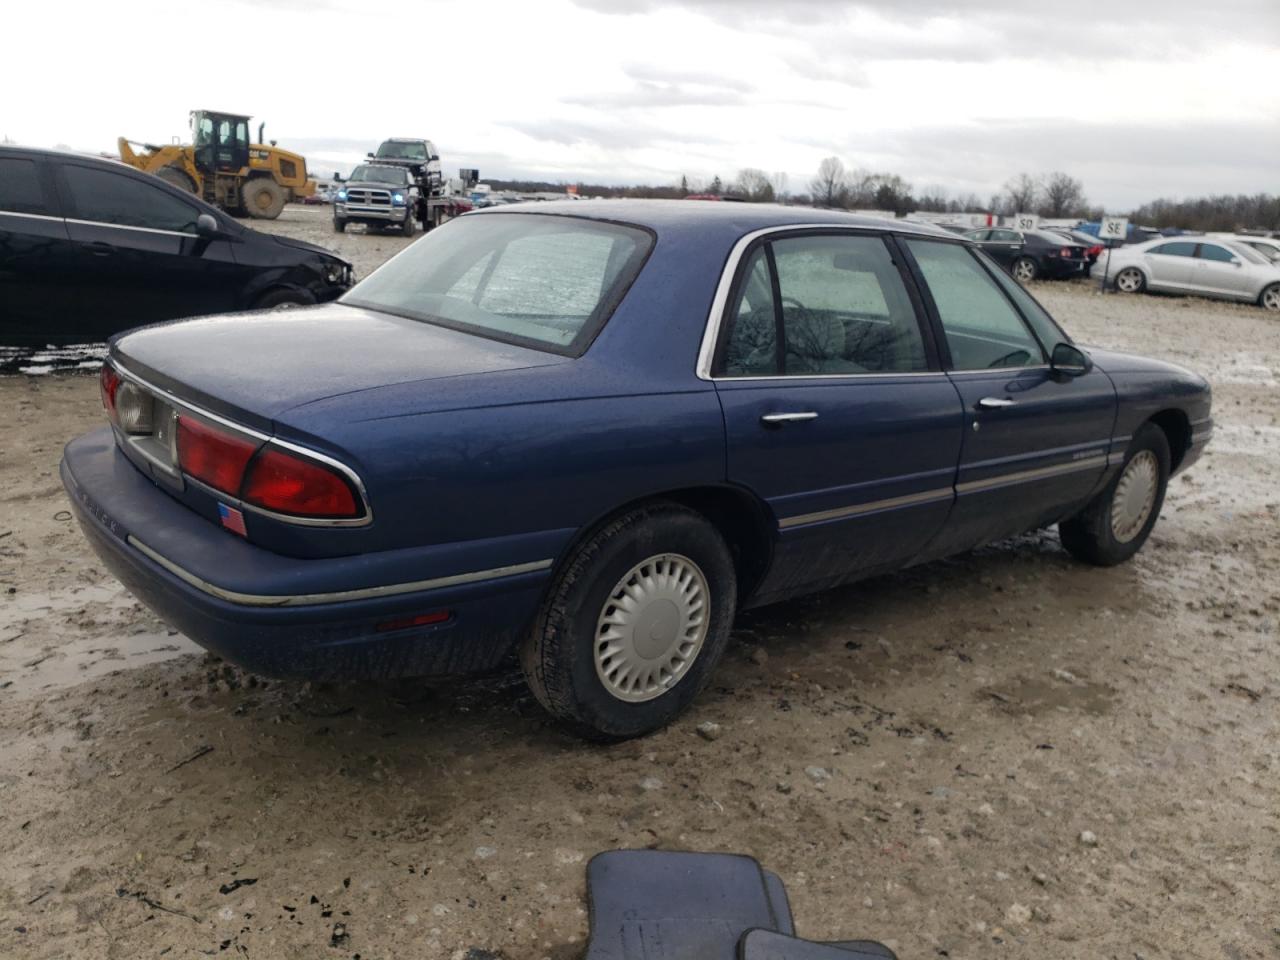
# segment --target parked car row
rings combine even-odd
[[[118,161],[58,151],[32,149],[0,145],[0,249],[5,253],[0,271],[0,344],[15,346],[98,342],[127,327],[193,315],[321,303],[338,298],[354,281],[352,265],[324,248],[298,240],[257,232],[188,192]]]
[[[1019,281],[1025,283],[1040,278],[1068,278],[1086,275],[1096,255],[1090,256],[1093,249],[1085,244],[1048,230],[1017,230],[1010,228],[983,228],[965,233],[965,237],[976,242],[994,260],[1003,266]]]
[[[1201,237],[1190,236],[1176,239],[1163,238],[1116,249],[1093,269],[1091,276],[1123,293],[1151,292],[1193,295],[1253,303],[1272,311],[1280,311],[1280,244],[1260,238],[1228,236]]]

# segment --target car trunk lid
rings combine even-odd
[[[565,357],[345,304],[328,304],[316,307],[223,317],[211,317],[141,328],[114,339],[111,349],[113,359],[136,377],[174,396],[251,427],[266,430],[283,412],[307,403],[378,387],[565,363]]]

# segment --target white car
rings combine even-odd
[[[1280,262],[1280,239],[1265,237],[1235,234],[1215,233],[1207,236],[1217,240],[1232,240],[1250,247],[1260,253],[1271,262]]]
[[[1095,279],[1101,279],[1104,271],[1106,282],[1123,293],[1155,292],[1178,293],[1256,303],[1269,310],[1280,312],[1280,262],[1274,262],[1241,240],[1204,237],[1163,238],[1113,249],[1108,257],[1100,257],[1090,274]]]

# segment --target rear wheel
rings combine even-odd
[[[184,171],[174,166],[165,166],[156,172],[156,176],[173,186],[192,194],[196,193],[196,185],[193,179]]]
[[[1039,273],[1039,269],[1036,261],[1028,257],[1022,257],[1014,262],[1011,272],[1015,279],[1022,283],[1026,283],[1036,279]]]
[[[1268,310],[1273,311],[1280,311],[1280,284],[1272,284],[1263,290],[1259,298],[1259,305]]]
[[[285,189],[269,177],[254,177],[244,184],[241,191],[243,204],[250,217],[258,219],[277,219],[283,210],[288,197]]]
[[[1146,287],[1146,278],[1140,270],[1130,267],[1122,270],[1117,274],[1115,282],[1116,289],[1124,293],[1141,293]]]
[[[1060,539],[1064,547],[1077,559],[1099,566],[1112,566],[1129,559],[1141,549],[1158,519],[1167,487],[1171,461],[1167,437],[1158,426],[1148,422],[1133,436],[1121,470],[1080,514],[1059,524]]]
[[[685,710],[704,686],[727,644],[736,604],[736,579],[729,551],[721,535],[702,516],[677,504],[660,502],[632,510],[607,523],[575,549],[553,583],[520,654],[525,676],[538,701],[561,723],[579,735],[592,740],[619,740],[646,734],[664,726]]]

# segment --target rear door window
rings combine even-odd
[[[1156,246],[1147,252],[1151,254],[1156,254],[1164,256],[1172,256],[1191,257],[1195,255],[1196,244],[1188,242],[1171,242]]]
[[[749,263],[731,314],[733,325],[727,341],[724,373],[729,376],[786,375],[799,376],[915,372],[929,369],[919,322],[900,274],[882,238],[873,236],[825,236],[780,239],[771,243],[779,299],[775,302],[766,248],[759,248]],[[783,351],[777,351],[777,325],[781,319]]]
[[[54,215],[46,202],[39,168],[34,160],[23,158],[0,157],[0,211],[25,214]]]
[[[1045,356],[1038,342],[990,274],[966,247],[956,244],[930,240],[906,239],[905,243],[917,262],[937,309],[951,354],[953,369],[976,370],[1037,365],[1045,362]]]
[[[101,223],[194,234],[198,210],[161,188],[124,174],[66,163],[63,168],[77,219]]]

